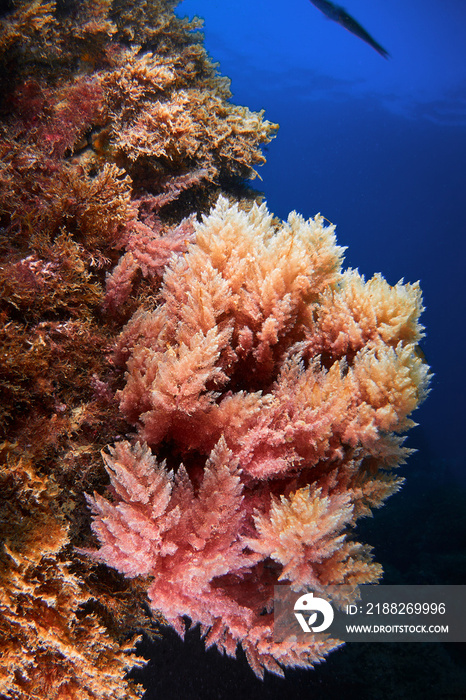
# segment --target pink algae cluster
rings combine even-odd
[[[137,431],[134,440],[118,442],[103,455],[112,484],[112,501],[97,494],[88,498],[93,511],[93,529],[101,545],[99,550],[84,550],[91,556],[130,577],[147,576],[149,603],[182,635],[185,615],[200,625],[207,644],[233,656],[240,643],[255,674],[262,677],[264,669],[280,674],[289,666],[310,667],[340,643],[335,639],[277,642],[273,636],[273,592],[276,583],[288,583],[294,591],[309,585],[316,593],[338,584],[356,585],[378,581],[383,570],[372,559],[369,547],[356,541],[351,527],[398,489],[402,481],[393,471],[409,454],[402,434],[415,423],[408,417],[428,392],[429,371],[416,347],[423,334],[419,319],[423,307],[418,283],[390,285],[378,274],[367,282],[354,270],[342,271],[343,248],[337,246],[333,226],[325,226],[321,215],[307,221],[293,212],[285,223],[278,223],[262,204],[245,211],[221,196],[212,212],[194,225],[193,239],[184,254],[172,258],[164,273],[159,304],[151,311],[137,311],[120,335],[113,359],[126,370],[126,386],[119,392],[120,410]]]

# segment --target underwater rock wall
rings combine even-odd
[[[125,669],[139,662],[129,650],[134,629],[153,633],[154,625],[146,612],[144,587],[76,558],[74,546],[85,541],[90,522],[83,492],[105,485],[99,450],[130,429],[114,397],[123,377],[109,357],[116,336],[135,308],[157,296],[164,266],[172,253],[181,252],[192,234],[192,215],[207,208],[220,192],[239,191],[250,197],[240,181],[255,176],[255,168],[264,161],[261,148],[277,130],[261,115],[230,103],[229,81],[218,74],[202,46],[201,21],[179,20],[173,13],[174,2],[32,2],[18,0],[0,20],[0,218],[1,408],[1,567],[2,571],[0,693],[8,697],[86,698],[135,697],[143,692],[124,681]]]

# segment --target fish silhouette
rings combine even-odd
[[[350,32],[360,38],[371,46],[382,56],[387,59],[390,55],[381,45],[377,43],[365,29],[352,17],[347,13],[345,9],[327,0],[310,0],[314,6],[330,19],[338,23]]]

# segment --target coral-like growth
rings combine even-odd
[[[96,616],[85,608],[92,597],[83,581],[69,570],[64,550],[69,541],[64,519],[53,505],[57,496],[57,485],[50,479],[40,476],[27,461],[11,459],[12,446],[3,444],[0,448],[3,463],[0,469],[0,482],[2,493],[0,508],[4,539],[0,553],[0,641],[2,652],[0,660],[0,693],[2,697],[23,700],[40,697],[61,700],[96,700],[101,699],[132,700],[142,696],[142,689],[124,680],[125,671],[132,666],[141,665],[141,659],[130,653],[134,646],[134,639],[120,646],[111,638]]]
[[[207,90],[202,82],[199,88],[192,87],[193,72],[199,62],[205,63],[205,57],[199,47],[189,47],[168,60],[148,52],[136,57],[119,71],[114,71],[102,80],[112,116],[110,140],[119,155],[123,155],[131,160],[154,158],[162,165],[176,171],[186,169],[187,164],[201,166],[211,178],[228,171],[241,176],[254,176],[253,165],[265,162],[259,146],[268,142],[276,127],[262,120],[263,113],[252,113],[247,108],[230,105],[225,100],[231,95],[224,82],[210,80],[215,89]],[[185,75],[182,66],[188,66]],[[173,62],[179,67],[175,70]]]
[[[125,242],[125,247],[127,251],[121,258],[111,274],[107,277],[104,307],[113,312],[124,303],[132,291],[137,274],[140,270],[143,276],[152,280],[161,277],[170,258],[174,254],[185,252],[194,230],[191,218],[185,219],[176,227],[164,231],[160,220],[151,216],[145,220],[152,219],[152,227],[141,221],[136,221],[131,223]]]
[[[401,481],[392,471],[409,453],[400,434],[414,424],[408,416],[427,395],[429,371],[416,349],[423,330],[418,321],[422,306],[418,284],[389,286],[379,275],[366,283],[355,271],[341,272],[343,249],[337,246],[333,226],[324,227],[322,216],[306,222],[295,213],[278,226],[263,205],[244,212],[221,197],[212,213],[194,226],[196,238],[184,256],[172,260],[164,275],[161,304],[152,312],[137,313],[120,336],[114,360],[127,366],[127,384],[119,394],[121,411],[136,425],[142,444],[119,443],[104,457],[113,488],[112,502],[98,495],[89,498],[94,514],[93,528],[102,548],[87,553],[130,577],[143,574],[153,577],[148,590],[151,603],[182,634],[184,614],[201,625],[207,642],[232,655],[240,642],[258,676],[265,668],[280,674],[282,666],[311,666],[339,643],[335,640],[315,641],[303,647],[273,642],[271,609],[274,582],[289,582],[294,590],[308,584],[318,591],[337,584],[357,585],[379,580],[382,568],[372,561],[369,548],[353,540],[350,527],[399,488]],[[154,457],[150,448],[168,459],[168,466]]]

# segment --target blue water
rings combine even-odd
[[[387,61],[367,44],[327,18],[307,0],[235,0],[234,4],[219,0],[185,0],[178,6],[177,14],[204,17],[205,45],[211,56],[220,63],[220,72],[232,79],[233,101],[255,110],[265,109],[265,117],[281,125],[276,139],[267,147],[267,164],[259,170],[263,181],[254,184],[264,192],[270,210],[283,218],[294,208],[308,218],[319,211],[336,225],[339,244],[348,246],[345,262],[368,276],[381,271],[389,282],[421,280],[426,309],[423,320],[428,332],[422,347],[435,374],[428,400],[413,416],[421,426],[410,433],[409,444],[417,448],[424,444],[426,469],[454,471],[455,477],[466,480],[466,453],[462,440],[465,430],[466,373],[465,369],[466,335],[466,0],[347,0],[345,8],[391,55]]]

